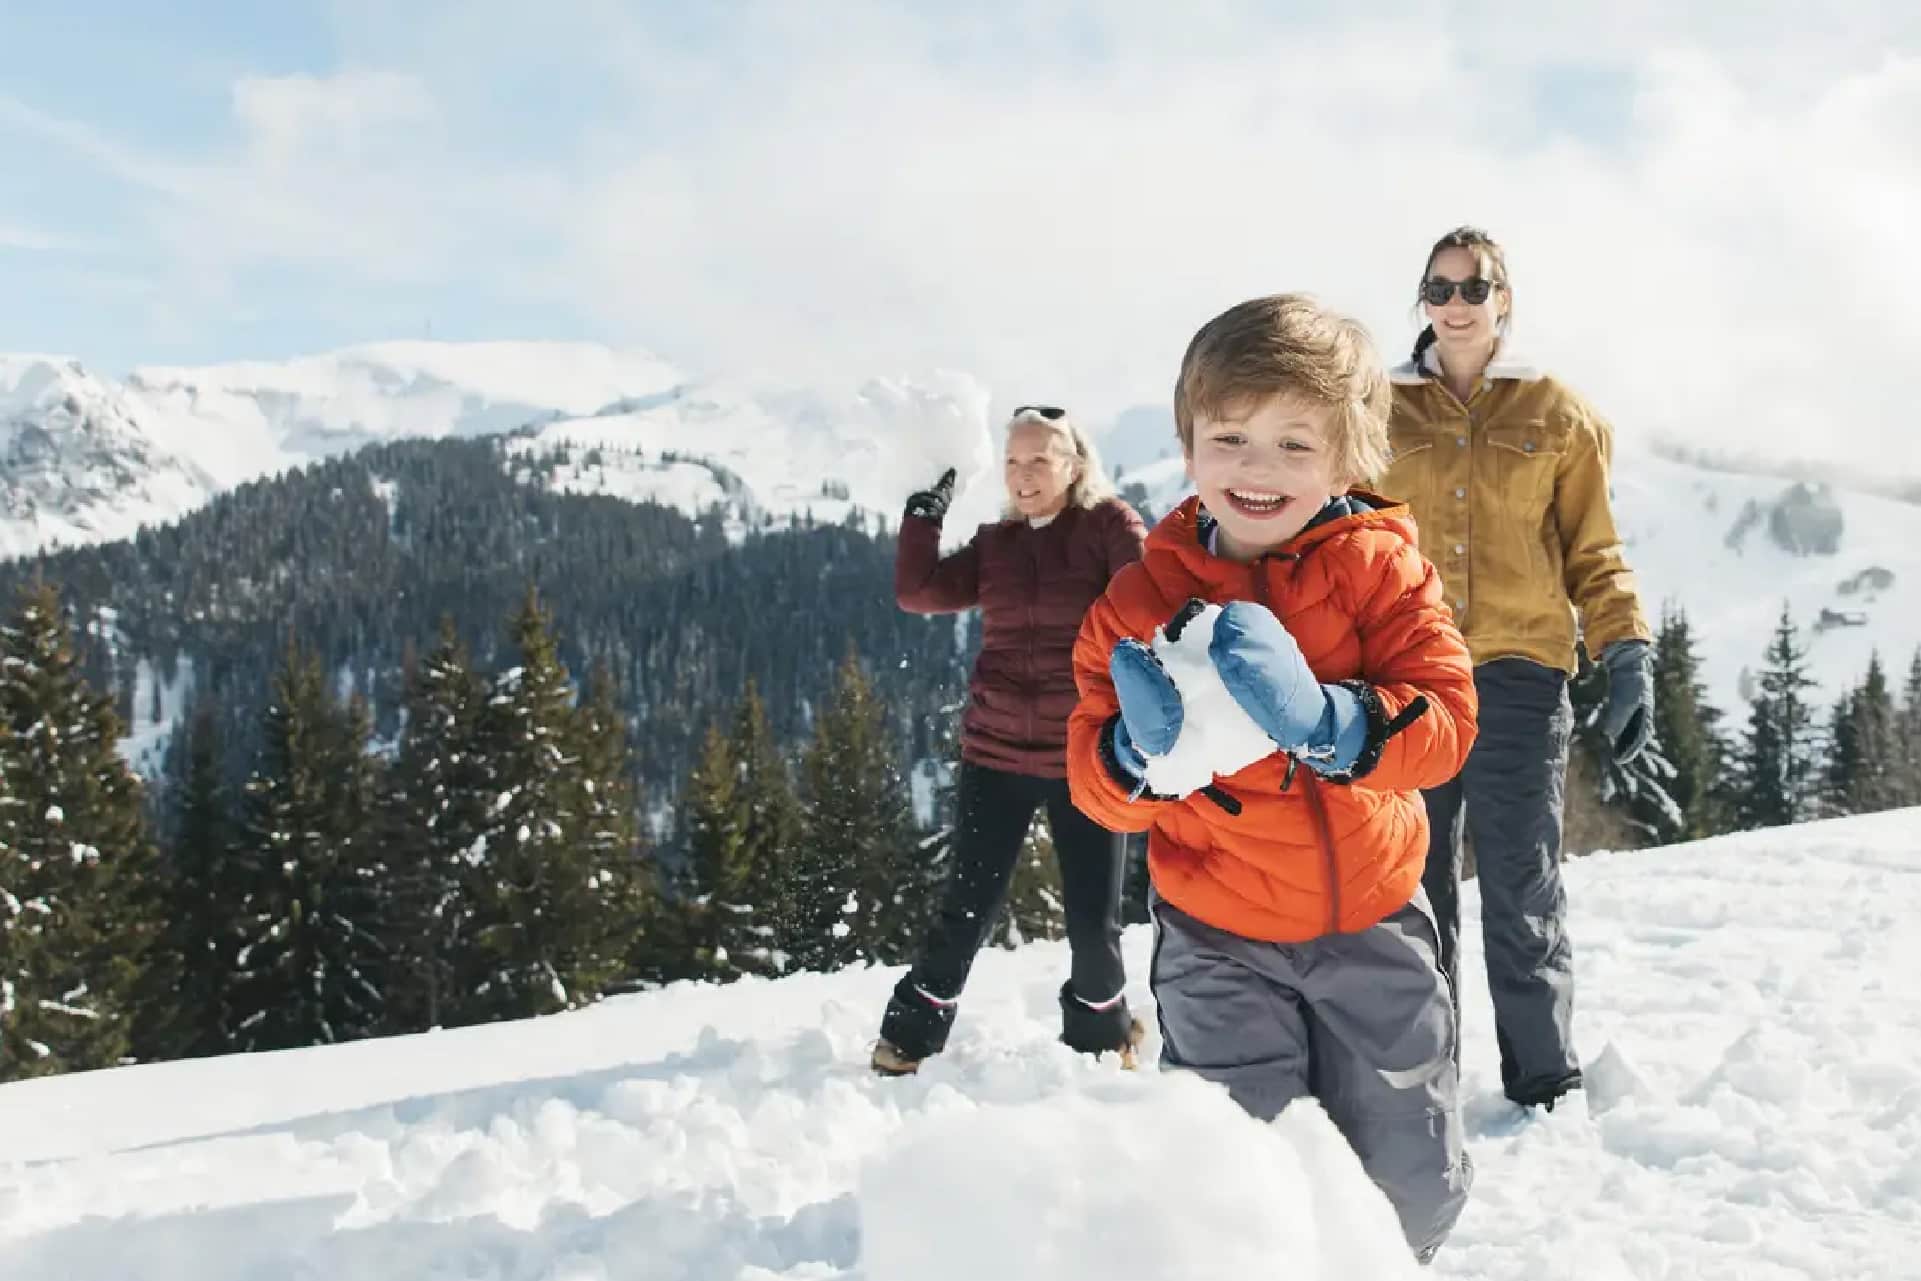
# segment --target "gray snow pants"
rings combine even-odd
[[[1317,1098],[1394,1207],[1416,1257],[1430,1258],[1459,1218],[1472,1182],[1472,1165],[1463,1148],[1458,1102],[1452,1005],[1437,961],[1435,926],[1418,892],[1415,900],[1370,929],[1293,944],[1264,943],[1213,928],[1154,895],[1155,941],[1150,975],[1163,1038],[1162,1067],[1186,1070],[1225,1086],[1238,1105],[1265,1121],[1304,1094]]]
[[[1521,1103],[1547,1102],[1581,1080],[1572,1038],[1573,992],[1572,950],[1566,929],[1567,902],[1560,869],[1563,809],[1572,717],[1564,673],[1524,659],[1494,659],[1474,669],[1480,702],[1479,733],[1462,773],[1442,787],[1423,792],[1431,829],[1423,883],[1439,925],[1442,966],[1455,993],[1458,1023],[1460,896],[1464,830],[1472,836],[1480,891],[1484,955],[1494,1011],[1503,1090]]]

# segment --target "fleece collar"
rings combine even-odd
[[[1443,372],[1436,347],[1431,345],[1425,351],[1418,367],[1412,360],[1401,363],[1390,370],[1390,380],[1397,385],[1418,385],[1430,379],[1443,377]],[[1522,358],[1497,352],[1496,357],[1484,371],[1483,378],[1490,381],[1499,380],[1536,381],[1543,375],[1537,366]]]

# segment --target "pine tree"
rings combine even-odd
[[[174,822],[164,846],[158,899],[163,906],[157,953],[142,982],[141,1014],[136,1023],[136,1051],[143,1060],[206,1057],[229,1052],[235,1019],[232,1009],[246,899],[247,871],[234,852],[233,817],[220,771],[216,714],[212,702],[202,699],[195,707],[188,724],[186,750],[178,756],[172,789]]]
[[[785,759],[773,735],[756,683],[750,679],[736,709],[730,747],[739,778],[737,797],[743,828],[742,851],[743,877],[738,883],[734,938],[725,941],[735,964],[743,973],[778,974],[782,968],[774,924],[782,884],[803,832],[803,817]]]
[[[1904,687],[1901,706],[1896,719],[1897,765],[1896,769],[1898,803],[1902,805],[1921,805],[1921,648],[1916,649]]]
[[[1839,697],[1829,712],[1828,725],[1829,750],[1823,771],[1820,812],[1827,815],[1844,815],[1854,812],[1850,806],[1862,764],[1861,744],[1857,731],[1856,709],[1859,690],[1847,690]]]
[[[856,658],[851,652],[841,663],[834,701],[821,715],[802,763],[800,793],[806,823],[785,888],[781,941],[791,968],[828,971],[864,960],[892,962],[905,957],[917,940],[912,935],[919,904],[905,901],[901,877],[914,845],[909,804],[885,714]]]
[[[635,920],[627,874],[638,855],[631,831],[601,830],[606,816],[589,789],[603,782],[588,777],[569,674],[559,658],[548,614],[531,588],[510,626],[519,663],[494,679],[484,734],[496,790],[478,844],[474,893],[478,971],[461,979],[484,1018],[519,1018],[590,1004],[623,973]]]
[[[469,884],[493,789],[482,736],[486,691],[450,618],[443,618],[437,645],[412,671],[406,729],[395,760],[385,804],[385,827],[392,865],[389,951],[395,964],[387,996],[388,1028],[395,1031],[415,1031],[468,1021],[464,995],[457,986],[457,975],[473,973],[480,965],[473,957],[473,907]]]
[[[1654,649],[1655,737],[1672,772],[1664,787],[1682,816],[1678,830],[1660,832],[1661,841],[1702,839],[1729,830],[1731,822],[1719,784],[1726,766],[1727,748],[1721,729],[1722,713],[1708,701],[1706,686],[1700,675],[1700,661],[1688,617],[1680,607],[1664,609]],[[1645,812],[1640,816],[1651,821],[1654,815]]]
[[[743,901],[749,870],[740,776],[729,737],[710,725],[700,755],[688,777],[681,799],[688,875],[683,904],[689,976],[726,981],[739,976],[734,960],[737,916],[751,907]]]
[[[1873,653],[1863,683],[1845,696],[1834,712],[1828,774],[1829,805],[1835,813],[1871,813],[1907,804],[1899,717],[1878,653]]]
[[[234,1006],[233,1046],[246,1052],[335,1043],[371,1035],[384,1026],[383,989],[388,965],[382,942],[392,934],[383,916],[385,869],[377,848],[375,761],[366,753],[370,729],[365,703],[356,697],[343,708],[329,690],[318,659],[289,642],[265,719],[261,757],[247,782],[238,848],[248,867],[247,897]]]
[[[1011,949],[1036,940],[1064,938],[1065,934],[1064,904],[1057,856],[1049,825],[1038,812],[1024,839],[1010,885],[1006,903],[990,935],[992,943]]]
[[[656,956],[673,941],[662,920],[661,897],[650,852],[641,824],[641,807],[627,717],[621,710],[621,696],[606,665],[597,663],[589,674],[586,692],[572,722],[577,745],[577,844],[595,890],[594,911],[606,930],[592,964],[607,975],[602,984],[613,984],[635,972],[629,958]]]
[[[1788,610],[1784,609],[1767,651],[1767,665],[1760,674],[1761,694],[1753,701],[1746,738],[1737,756],[1734,785],[1735,826],[1743,830],[1796,823],[1813,816],[1819,796],[1814,715],[1806,694],[1815,684],[1806,674],[1806,656]]]
[[[23,590],[12,617],[0,629],[0,1081],[114,1065],[128,1052],[132,997],[141,965],[152,950],[156,922],[147,897],[155,875],[155,852],[145,820],[141,787],[117,752],[122,727],[110,697],[95,694],[82,678],[57,594],[45,584]]]

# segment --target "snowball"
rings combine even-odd
[[[1177,640],[1167,638],[1165,627],[1156,630],[1152,648],[1182,697],[1183,728],[1172,749],[1164,755],[1148,757],[1146,780],[1154,792],[1170,796],[1185,796],[1209,784],[1215,776],[1227,777],[1276,752],[1276,746],[1226,689],[1208,651],[1221,606],[1210,604],[1188,621]]]

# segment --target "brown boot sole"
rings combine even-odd
[[[898,1077],[916,1074],[922,1060],[909,1057],[888,1041],[882,1040],[875,1045],[870,1062],[873,1071],[881,1076]]]
[[[1145,1038],[1145,1027],[1138,1018],[1133,1018],[1131,1022],[1127,1039],[1118,1052],[1120,1067],[1124,1070],[1133,1071],[1139,1067],[1139,1048]]]

